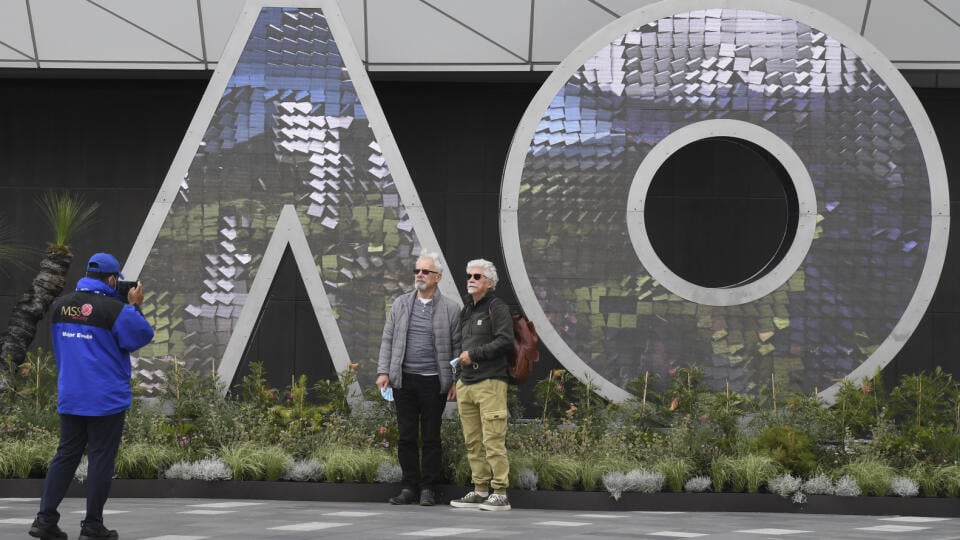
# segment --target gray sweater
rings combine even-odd
[[[395,298],[384,326],[379,354],[377,373],[389,375],[390,385],[395,388],[402,388],[402,366],[405,350],[410,313],[413,307],[416,291],[412,291]],[[446,393],[453,382],[452,371],[449,361],[461,353],[460,306],[453,300],[443,296],[437,289],[433,296],[433,332],[437,357],[437,369],[439,373],[441,392]]]

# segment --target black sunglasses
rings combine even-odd
[[[485,276],[484,274],[478,273],[471,274],[467,273],[467,279],[470,280],[471,278],[478,281],[486,277]]]
[[[440,273],[435,271],[427,269],[419,269],[415,268],[413,271],[414,275],[425,274],[435,274]]]

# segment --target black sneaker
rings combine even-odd
[[[487,493],[482,495],[475,491],[471,491],[459,499],[450,500],[450,506],[458,508],[478,508],[488,497]]]
[[[507,511],[511,510],[511,506],[507,497],[505,494],[492,493],[483,503],[479,504],[479,509],[487,511]]]
[[[418,499],[416,495],[412,490],[407,488],[403,488],[399,495],[390,498],[389,500],[390,504],[397,505],[405,505],[412,504],[416,503]]]
[[[435,499],[434,492],[430,489],[423,489],[420,493],[420,506],[433,506],[435,503]]]
[[[38,518],[34,520],[28,533],[30,536],[44,540],[67,540],[69,535],[60,529],[56,523],[48,523],[40,521]]]
[[[116,530],[109,530],[101,524],[90,524],[82,523],[81,533],[78,540],[118,540],[119,536]]]

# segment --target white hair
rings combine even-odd
[[[437,273],[442,273],[444,268],[442,262],[438,253],[434,252],[422,251],[419,256],[417,260],[430,259],[433,263],[434,268]]]
[[[495,290],[498,280],[497,269],[493,263],[484,259],[476,259],[467,263],[466,268],[468,272],[472,268],[483,268],[483,274],[492,282],[490,289]]]

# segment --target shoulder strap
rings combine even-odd
[[[491,320],[493,319],[492,310],[494,303],[495,302],[499,300],[499,298],[494,296],[495,297],[492,297],[488,303],[488,314]]]

